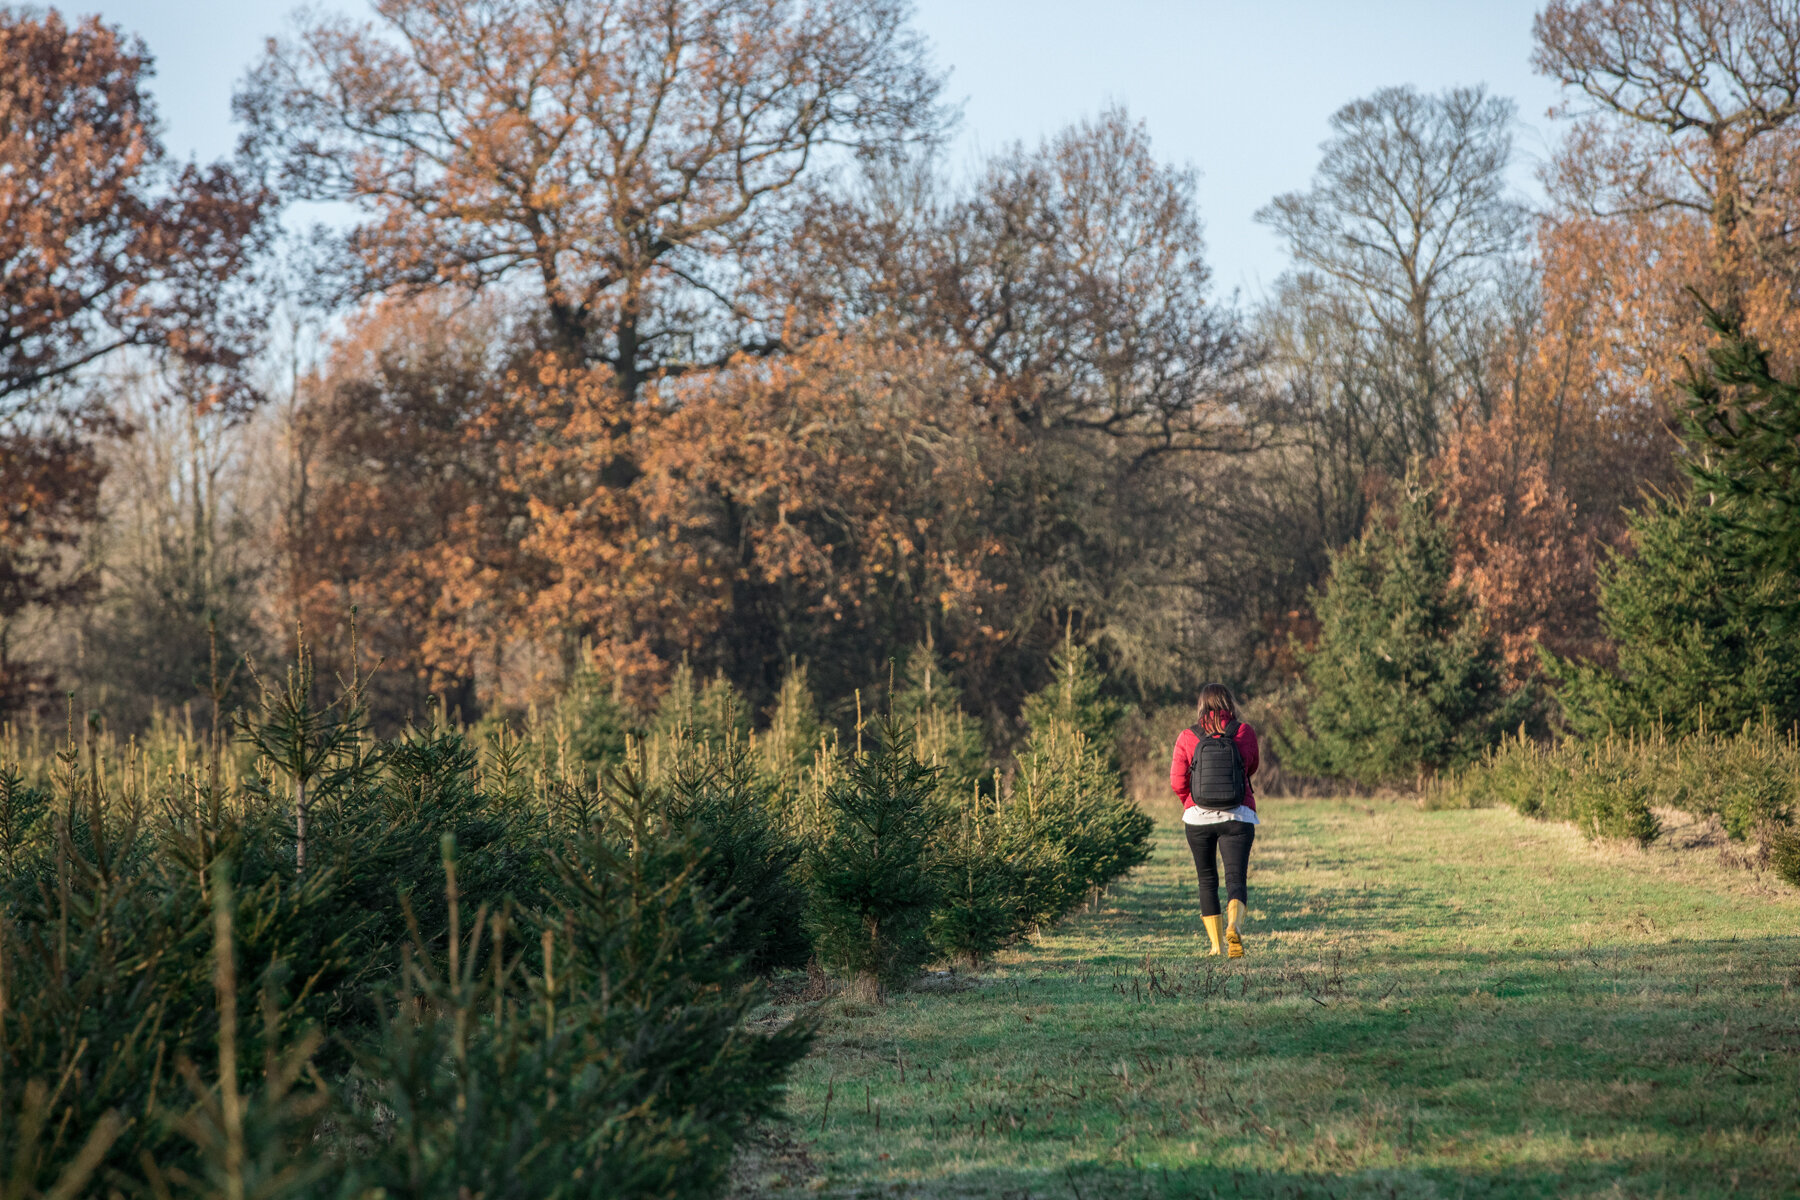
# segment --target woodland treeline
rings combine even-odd
[[[1065,638],[1089,648],[1120,700],[1185,703],[1204,678],[1228,681],[1284,721],[1303,766],[1350,778],[1384,778],[1469,760],[1506,728],[1604,724],[1626,710],[1562,697],[1624,680],[1642,721],[1694,710],[1736,666],[1701,647],[1712,676],[1633,665],[1601,596],[1660,504],[1691,513],[1704,412],[1709,349],[1766,350],[1770,385],[1792,373],[1800,262],[1800,14],[1760,0],[1553,0],[1535,20],[1535,63],[1568,99],[1537,210],[1513,192],[1515,105],[1480,88],[1383,88],[1338,110],[1308,190],[1270,198],[1259,217],[1286,240],[1293,264],[1266,299],[1221,294],[1211,281],[1192,168],[1165,163],[1128,111],[1100,111],[1051,138],[954,170],[943,74],[898,1],[576,0],[377,1],[363,18],[310,17],[275,37],[235,93],[243,144],[231,162],[179,164],[161,146],[146,46],[102,20],[8,10],[0,24],[0,262],[0,487],[0,707],[15,720],[76,701],[125,731],[207,696],[216,663],[277,661],[308,641],[323,679],[380,661],[363,695],[379,727],[438,702],[469,720],[549,703],[582,670],[598,672],[618,703],[649,714],[678,668],[727,679],[760,714],[798,663],[834,720],[925,644],[1004,746]],[[305,238],[284,232],[283,215],[325,202],[332,217]],[[1740,612],[1719,637],[1762,647]]]

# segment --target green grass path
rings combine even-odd
[[[1800,1195],[1800,894],[1719,867],[1711,852],[1644,852],[1589,845],[1567,827],[1529,823],[1506,811],[1423,812],[1392,802],[1270,800],[1253,859],[1246,960],[1204,958],[1191,863],[1172,818],[1161,828],[1155,857],[1101,905],[990,967],[973,987],[910,992],[878,1010],[834,1003],[789,1095],[790,1124],[743,1165],[745,1193],[944,1197],[1380,1197]]]

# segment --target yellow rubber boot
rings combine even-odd
[[[1227,957],[1240,958],[1244,956],[1244,950],[1239,933],[1239,926],[1245,911],[1245,905],[1240,901],[1232,898],[1227,905],[1228,920],[1225,937]]]
[[[1222,919],[1219,914],[1203,915],[1202,920],[1211,942],[1210,954],[1216,956],[1221,954],[1221,931]]]

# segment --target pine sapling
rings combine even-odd
[[[939,895],[939,873],[932,849],[945,817],[933,798],[937,772],[914,757],[911,731],[891,716],[874,720],[875,746],[853,757],[844,777],[825,792],[821,825],[806,857],[810,920],[816,952],[825,965],[849,979],[854,995],[877,1002],[886,989],[900,984],[931,956],[930,919]]]
[[[1001,813],[995,802],[972,788],[944,829],[937,854],[942,876],[939,900],[931,917],[931,937],[937,953],[975,970],[985,958],[1015,941],[1028,927],[1023,883],[1028,862],[1009,855],[1002,840]]]
[[[314,784],[356,750],[366,724],[360,687],[353,683],[332,703],[322,706],[314,698],[314,674],[310,649],[302,641],[295,664],[288,668],[283,686],[273,689],[259,679],[261,694],[257,711],[241,719],[241,736],[289,779],[295,836],[295,871],[298,876],[306,872],[308,817],[315,795]]]

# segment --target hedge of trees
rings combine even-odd
[[[1505,739],[1467,769],[1445,775],[1428,787],[1423,798],[1433,807],[1507,806],[1527,817],[1570,822],[1591,838],[1614,838],[1648,844],[1660,838],[1669,809],[1712,825],[1739,849],[1734,859],[1745,865],[1766,868],[1786,882],[1800,887],[1800,747],[1793,727],[1778,728],[1765,720],[1717,731],[1703,726],[1680,736],[1665,731],[1590,739],[1568,738],[1548,745],[1522,734]]]

